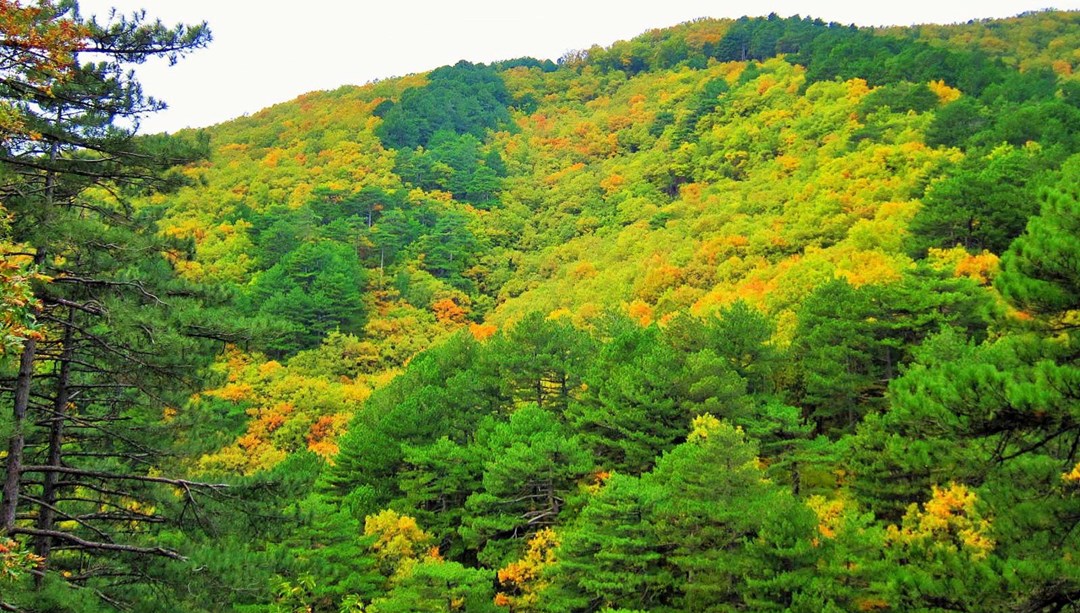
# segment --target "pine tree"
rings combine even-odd
[[[477,441],[482,457],[490,458],[485,462],[481,488],[468,499],[461,532],[467,544],[480,551],[479,560],[496,567],[508,562],[531,535],[558,522],[578,481],[590,472],[594,464],[577,437],[570,434],[553,414],[534,406],[526,406],[514,412],[506,423],[489,422],[482,428]]]
[[[430,445],[414,447],[409,445],[403,446],[404,465],[398,474],[399,487],[404,496],[392,505],[404,507],[435,535],[439,542],[440,551],[445,555],[452,558],[462,554],[463,546],[457,532],[465,513],[465,503],[470,495],[479,489],[482,472],[482,458],[473,447],[458,445],[444,437]]]
[[[1040,213],[1029,221],[1025,233],[1016,239],[1002,258],[1003,272],[996,285],[1005,297],[1020,308],[1047,318],[1052,326],[1068,325],[1062,318],[1080,305],[1080,266],[1077,262],[1077,255],[1080,251],[1080,194],[1076,183],[1080,176],[1080,158],[1074,157],[1063,167],[1062,176],[1057,184],[1043,193]]]
[[[101,562],[100,570],[79,577],[82,584],[100,583],[96,575],[140,575],[138,556],[182,557],[176,550],[154,543],[150,536],[172,511],[191,516],[201,484],[160,475],[165,438],[158,427],[162,399],[192,375],[210,348],[200,337],[219,336],[197,313],[205,296],[199,288],[177,281],[163,254],[167,246],[156,235],[151,216],[132,209],[129,200],[135,194],[169,187],[166,168],[199,152],[205,141],[194,148],[164,137],[138,138],[121,121],[136,124],[139,117],[163,106],[145,95],[125,68],[153,57],[178,58],[210,41],[206,26],[168,28],[139,14],[102,23],[80,17],[75,3],[43,3],[36,14],[35,28],[66,23],[79,35],[68,73],[57,74],[32,62],[8,66],[0,95],[26,131],[11,132],[0,148],[0,195],[16,215],[11,237],[30,251],[36,265],[52,279],[35,287],[43,339],[24,343],[18,372],[8,377],[3,394],[14,406],[0,516],[0,524],[8,535],[32,537],[36,552],[48,561],[50,569],[81,566],[81,555]],[[168,488],[179,488],[179,499]]]
[[[1074,527],[1079,511],[1075,494],[1065,485],[1077,462],[1080,437],[1076,411],[1080,381],[1073,315],[1079,305],[1076,262],[1080,249],[1074,234],[1079,200],[1075,191],[1078,165],[1066,164],[1059,186],[1044,193],[1041,212],[1008,250],[997,286],[1017,307],[1031,310],[1027,320],[1014,321],[1002,336],[976,345],[955,332],[937,336],[916,353],[917,362],[890,386],[890,410],[877,419],[869,420],[852,443],[857,490],[878,514],[899,520],[903,497],[915,502],[932,486],[943,487],[949,479],[972,486],[995,525],[996,544],[992,552],[1003,561],[994,576],[1000,581],[1023,575],[1025,584],[1020,593],[985,595],[982,602],[1019,600],[1021,610],[1040,610],[1064,605],[1080,593],[1080,575],[1066,561],[1078,547]],[[962,583],[976,580],[960,578],[970,571],[962,564],[947,572]],[[982,576],[976,583],[989,589],[989,580]]]
[[[541,595],[547,611],[587,611],[605,607],[647,609],[669,601],[674,580],[671,569],[665,564],[666,553],[656,533],[654,512],[662,494],[655,486],[636,477],[613,474],[587,503],[574,522],[563,533],[557,554],[557,563],[551,571],[552,586]]]
[[[745,543],[757,538],[764,518],[786,502],[794,511],[794,499],[777,487],[764,481],[762,472],[757,464],[756,449],[740,430],[709,415],[696,418],[688,440],[664,455],[647,479],[662,492],[653,517],[658,539],[667,552],[666,561],[677,574],[675,584],[681,594],[676,600],[684,610],[709,611],[738,607],[744,598],[743,577],[753,569],[753,563],[744,550]]]
[[[599,356],[594,360],[583,381],[586,391],[578,402],[571,403],[567,413],[568,421],[594,455],[603,470],[639,474],[649,469],[659,453],[674,446],[685,434],[691,413],[683,408],[678,399],[677,387],[685,378],[681,361],[676,351],[664,342],[657,326],[647,328],[623,327],[602,349]]]

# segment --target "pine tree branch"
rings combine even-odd
[[[75,546],[80,549],[86,549],[123,552],[146,555],[156,555],[182,561],[188,559],[175,551],[159,547],[143,547],[114,543],[89,541],[65,532],[53,530],[44,530],[16,527],[9,532],[13,534],[22,534],[30,536],[49,537],[64,541]]]
[[[144,297],[164,306],[168,305],[154,294],[145,289],[142,283],[129,281],[114,281],[73,276],[74,275],[63,275],[53,279],[53,283],[74,283],[86,285],[97,285],[109,287],[133,287]]]
[[[153,477],[142,475],[129,475],[80,469],[71,467],[61,466],[30,465],[21,467],[21,472],[25,473],[32,472],[37,473],[54,472],[108,480],[126,480],[167,484],[182,488],[207,489],[220,489],[229,488],[228,484],[215,484],[179,479],[173,479],[161,477]]]
[[[131,446],[135,449],[148,454],[153,454],[154,450],[132,439],[105,427],[95,422],[101,422],[110,423],[116,420],[111,419],[98,419],[94,420],[83,418],[69,414],[60,416],[78,426],[96,430],[100,432],[107,437],[121,441]],[[53,416],[59,416],[56,411],[49,407],[43,407],[38,410],[47,413]]]
[[[58,297],[45,294],[40,296],[41,300],[46,303],[62,306],[81,311],[94,315],[102,315],[106,313],[103,307],[99,304],[95,302],[91,302],[84,304]]]
[[[45,508],[49,509],[64,519],[69,521],[73,521],[94,532],[101,538],[105,539],[109,537],[104,532],[88,523],[81,518],[72,516],[58,508],[43,501],[37,498],[25,495],[20,495],[20,498]]]

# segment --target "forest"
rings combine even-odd
[[[719,612],[1080,611],[1080,12],[1050,10],[964,24],[863,28],[804,17],[703,18],[548,60],[461,61],[420,73],[310,94],[209,128],[147,135],[137,120],[164,107],[136,81],[132,66],[209,52],[212,23],[166,25],[143,12],[89,18],[72,0],[0,1],[0,612],[628,613]]]

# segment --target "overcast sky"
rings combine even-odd
[[[169,103],[170,109],[143,120],[144,133],[208,126],[291,99],[303,93],[428,70],[464,59],[478,63],[524,56],[557,59],[568,51],[630,38],[649,29],[668,26],[699,17],[734,17],[775,12],[784,17],[796,14],[861,25],[908,25],[918,23],[951,23],[986,17],[1004,17],[1041,8],[1080,9],[1080,0],[855,0],[778,0],[739,2],[716,0],[552,0],[517,2],[510,0],[307,0],[276,2],[268,0],[83,0],[80,4],[83,15],[105,15],[112,6],[125,13],[141,8],[168,23],[208,21],[215,38],[211,45],[169,68],[159,63],[140,67],[139,76],[146,92]]]

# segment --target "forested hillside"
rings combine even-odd
[[[561,612],[774,611],[1070,611],[1080,599],[1080,80],[1080,13],[1051,11],[961,25],[866,29],[803,18],[702,19],[549,61],[522,57],[486,65],[462,61],[421,74],[312,94],[202,131],[144,137],[113,126],[114,118],[155,108],[117,74],[137,57],[186,53],[207,44],[205,26],[169,28],[134,19],[99,25],[61,8],[43,12],[0,1],[5,54],[0,60],[0,188],[9,219],[2,229],[0,435],[7,439],[0,544],[0,609],[20,611],[456,611]],[[113,59],[101,66],[78,59],[94,44]]]

